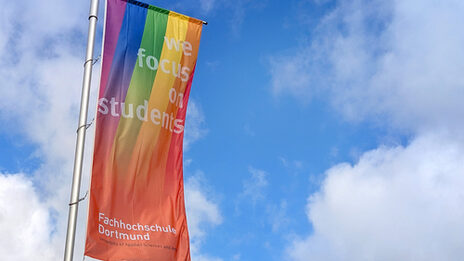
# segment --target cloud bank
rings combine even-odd
[[[295,239],[287,249],[287,253],[291,260],[323,260],[327,261],[336,260],[461,260],[464,253],[462,246],[464,242],[464,209],[462,205],[464,201],[464,144],[459,144],[445,136],[433,134],[421,136],[406,147],[382,147],[365,153],[355,165],[343,164],[336,165],[327,171],[325,180],[319,192],[310,196],[308,200],[307,214],[315,232],[306,238]]]
[[[396,1],[348,1],[340,0],[311,34],[310,40],[295,48],[290,55],[272,56],[269,61],[271,76],[272,93],[277,96],[287,95],[307,104],[315,97],[327,100],[347,121],[375,123],[396,133],[409,134],[411,138],[406,146],[386,147],[380,144],[379,148],[363,153],[358,162],[352,165],[345,163],[338,164],[325,172],[325,180],[319,191],[308,198],[307,217],[313,228],[312,234],[292,239],[284,253],[289,260],[461,260],[463,255],[464,234],[460,233],[464,227],[462,206],[464,178],[464,145],[462,141],[464,86],[464,31],[460,29],[464,22],[462,1],[420,1],[416,0]]]
[[[294,54],[270,57],[270,66],[272,90],[275,95],[289,95],[305,103],[315,95],[326,97],[341,114],[350,120],[381,120],[397,129],[405,129],[411,131],[434,128],[439,125],[446,125],[454,128],[463,127],[461,120],[464,116],[461,103],[464,98],[464,76],[461,72],[464,67],[464,34],[461,28],[464,18],[461,14],[464,9],[464,2],[452,0],[438,2],[413,0],[399,1],[357,1],[337,1],[336,7],[326,15],[320,24],[311,34],[311,41],[295,48]]]

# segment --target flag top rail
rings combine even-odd
[[[138,1],[134,0],[119,0],[135,5],[140,6],[140,7],[156,11],[162,13],[169,14],[171,13],[176,16],[180,18],[190,20],[190,19],[198,23],[201,23],[205,25],[209,24],[205,21],[195,18],[191,17],[172,11],[162,8],[152,5]]]

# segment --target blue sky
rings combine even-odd
[[[451,0],[441,1],[346,1],[316,0],[294,1],[209,0],[193,1],[150,1],[145,2],[208,21],[203,31],[186,123],[184,160],[187,208],[193,259],[198,261],[279,260],[299,261],[330,260],[460,260],[464,253],[464,191],[464,138],[463,134],[464,64],[463,2]],[[69,194],[86,37],[88,2],[48,0],[40,3],[7,2],[1,12],[0,41],[0,97],[0,234],[10,237],[0,237],[0,255],[6,260],[54,260],[62,258]],[[75,259],[81,260],[84,240],[86,207],[84,203],[80,209]],[[91,126],[88,134],[82,194],[87,190],[93,131]],[[89,119],[94,116],[99,67],[97,62],[94,72]],[[95,55],[100,55],[103,20],[100,14]]]

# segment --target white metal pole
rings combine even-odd
[[[87,123],[88,106],[93,62],[94,45],[98,11],[99,0],[91,0],[89,16],[89,24],[87,48],[84,66],[84,71],[80,109],[79,122],[77,132],[77,137],[75,153],[72,187],[69,208],[68,224],[64,257],[64,261],[73,261],[73,256],[78,208],[83,159],[84,151],[84,146]]]

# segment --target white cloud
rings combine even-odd
[[[205,255],[201,255],[195,254],[195,251],[194,253],[192,249],[193,254],[192,255],[192,260],[197,261],[221,261],[224,259],[213,257],[212,257]]]
[[[284,167],[288,169],[298,170],[303,168],[303,162],[299,160],[290,160],[284,157],[281,156],[277,158],[279,159],[279,160]]]
[[[185,184],[185,194],[187,217],[191,242],[191,251],[193,260],[202,261],[220,261],[221,259],[202,254],[200,250],[208,229],[222,223],[222,217],[220,213],[218,205],[208,198],[212,198],[205,192],[205,185],[201,174],[189,177]]]
[[[287,93],[302,100],[305,104],[309,101],[315,91],[307,89],[312,88],[312,74],[308,73],[311,67],[309,63],[310,60],[301,55],[294,55],[296,56],[273,57],[269,60],[270,66],[270,70],[272,77],[272,91],[275,96],[278,96],[284,93]]]
[[[293,51],[293,55],[271,57],[270,68],[272,75],[272,91],[276,94],[288,94],[305,103],[313,96],[324,93],[338,110],[349,119],[354,120],[370,119],[376,121],[382,120],[387,126],[415,131],[433,128],[438,125],[461,127],[464,110],[460,103],[464,98],[464,76],[461,72],[464,67],[464,32],[461,28],[464,18],[461,14],[464,9],[464,2],[452,0],[435,2],[415,0],[399,1],[339,1],[336,8],[328,14],[312,34],[311,41]]]
[[[166,6],[159,6],[161,7],[170,9],[177,12],[185,13],[185,14],[190,16],[191,15],[195,16],[196,15],[204,16],[212,13],[212,11],[216,9],[218,5],[218,1],[216,0],[202,0],[198,1],[184,0],[180,0],[182,1],[177,1],[169,4]],[[198,18],[203,18],[201,17],[195,17]]]
[[[214,8],[215,4],[216,1],[214,0],[200,0],[200,5],[204,12],[204,13],[208,13]]]
[[[205,126],[205,117],[200,105],[192,99],[190,99],[188,107],[187,112],[185,123],[184,142],[184,150],[188,150],[191,144],[205,136],[209,132]]]
[[[256,134],[252,127],[248,124],[248,123],[244,125],[243,129],[246,135],[253,137],[256,135]]]
[[[240,195],[241,198],[246,200],[254,205],[259,201],[265,199],[265,193],[264,189],[267,187],[268,183],[267,179],[268,173],[262,170],[253,168],[254,167],[249,167],[249,171],[251,175],[249,178],[243,181],[243,189]]]
[[[464,211],[462,207],[464,178],[464,144],[462,140],[464,109],[461,102],[464,98],[464,76],[461,72],[464,66],[464,32],[459,28],[464,22],[462,1],[420,1],[416,0],[396,1],[337,1],[335,8],[326,15],[307,43],[294,51],[293,55],[279,56],[271,58],[272,90],[275,95],[287,94],[305,103],[315,95],[325,98],[350,121],[369,120],[396,131],[413,133],[409,146],[384,147],[361,154],[357,165],[339,164],[329,169],[319,191],[309,197],[307,208],[309,221],[315,231],[303,238],[295,238],[286,251],[289,260],[461,260],[464,253],[461,246],[464,242]]]
[[[464,144],[445,135],[429,134],[416,138],[408,147],[384,147],[364,153],[356,165],[342,164],[333,167],[326,172],[326,178],[320,191],[308,199],[307,212],[314,229],[313,233],[305,239],[296,239],[286,251],[291,260],[380,260],[461,260],[464,253],[462,246],[464,242],[464,209],[462,205],[464,198]]]
[[[283,229],[287,226],[288,226],[290,222],[290,218],[288,216],[287,209],[287,205],[288,205],[286,200],[281,200],[280,204],[278,205],[269,204],[267,207],[266,211],[268,214],[270,224],[273,232],[277,232]]]
[[[51,216],[48,208],[40,199],[35,190],[31,181],[22,174],[0,174],[0,236],[0,253],[3,260],[15,261],[28,260],[58,260],[61,255],[58,255],[52,246],[52,240],[51,231],[53,231],[53,226]]]
[[[15,208],[28,207],[32,213],[41,214],[42,220],[35,220],[40,229],[24,228],[24,234],[33,233],[23,245],[18,241],[11,241],[12,246],[0,252],[3,257],[20,246],[22,253],[16,253],[17,257],[7,260],[28,260],[32,259],[55,260],[62,258],[63,254],[72,168],[76,128],[82,76],[82,68],[85,40],[83,36],[86,26],[88,4],[80,2],[66,3],[51,0],[44,2],[10,2],[2,12],[3,22],[0,31],[0,39],[4,39],[5,47],[0,49],[0,55],[4,58],[0,64],[0,81],[2,92],[0,99],[0,119],[3,125],[9,126],[11,131],[35,147],[34,156],[40,159],[40,166],[27,176],[10,176],[9,178],[30,188],[31,202],[11,202],[5,197],[0,198],[0,204],[15,204]],[[80,206],[75,255],[82,258],[85,223],[86,203]],[[0,224],[2,228],[11,226],[10,222],[14,212],[9,212],[5,223]],[[88,185],[88,166],[84,169],[83,188]],[[33,248],[38,245],[44,251]],[[91,147],[87,144],[87,155]],[[10,182],[7,186],[16,186]],[[92,115],[93,105],[89,113]],[[93,133],[89,133],[90,141]],[[94,83],[98,79],[94,76]]]

